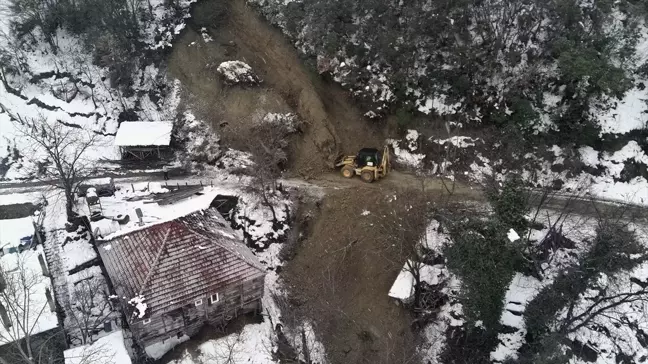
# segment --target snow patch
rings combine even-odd
[[[474,138],[466,136],[455,136],[445,139],[436,139],[430,138],[431,141],[438,144],[443,145],[447,143],[455,146],[460,148],[464,148],[468,147],[475,146],[477,142],[482,140],[479,138]]]
[[[182,335],[181,337],[174,336],[162,341],[153,344],[148,346],[144,349],[147,355],[152,358],[156,360],[160,358],[165,354],[176,346],[190,339],[190,337],[186,335]]]
[[[69,349],[64,351],[65,364],[131,364],[131,359],[126,349],[124,342],[123,332],[118,330],[100,338],[90,345],[86,345]]]
[[[537,294],[542,286],[541,282],[535,278],[516,273],[511,282],[504,298],[505,307],[500,321],[502,325],[518,329],[518,330],[512,333],[500,333],[498,336],[500,343],[491,354],[491,360],[500,362],[509,357],[513,358],[517,358],[517,352],[525,342],[526,331],[523,314],[527,305]]]
[[[237,61],[229,61],[223,62],[218,66],[217,71],[224,76],[226,83],[233,84],[257,84],[261,81],[249,65],[241,61],[235,60]]]
[[[416,168],[421,166],[423,161],[425,158],[425,154],[421,154],[413,153],[409,150],[405,148],[401,148],[399,145],[399,141],[394,139],[387,140],[388,144],[392,146],[394,153],[396,161],[405,165]]]
[[[520,239],[520,237],[517,232],[513,229],[512,228],[508,231],[507,236],[510,242],[514,242]]]
[[[134,307],[133,316],[134,317],[141,319],[142,318],[146,315],[147,305],[145,302],[145,297],[141,295],[137,295],[139,296],[134,297],[128,301],[128,304]]]

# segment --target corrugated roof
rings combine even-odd
[[[115,146],[167,146],[170,144],[172,128],[173,126],[171,122],[148,122],[134,121],[132,122],[122,122],[117,131],[114,142]]]
[[[140,294],[144,297],[147,308],[147,315],[170,311],[192,302],[195,298],[202,297],[218,292],[227,286],[264,275],[264,270],[256,257],[244,244],[215,209],[208,209],[117,237],[100,245],[99,252],[118,295],[126,301]]]

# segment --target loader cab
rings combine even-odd
[[[378,167],[382,161],[382,156],[379,150],[374,148],[363,148],[357,153],[355,161],[356,167],[361,168],[367,166],[371,166]]]

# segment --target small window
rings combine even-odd
[[[149,324],[151,321],[151,319],[149,318],[147,318],[145,319],[141,322],[145,325]]]
[[[197,299],[196,301],[195,299],[195,303],[194,301],[195,306],[199,306],[203,304],[203,300],[201,299]]]
[[[220,298],[218,293],[211,295],[209,299],[209,303],[211,304],[215,304],[215,303],[219,302]]]

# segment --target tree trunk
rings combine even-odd
[[[275,223],[279,220],[277,220],[276,212],[267,194],[267,192],[264,187],[263,190],[262,195],[264,202],[264,203],[271,211],[273,218],[273,223]]]
[[[66,206],[66,210],[67,220],[70,221],[75,217],[74,206],[74,195],[71,188],[67,186],[65,188]]]

